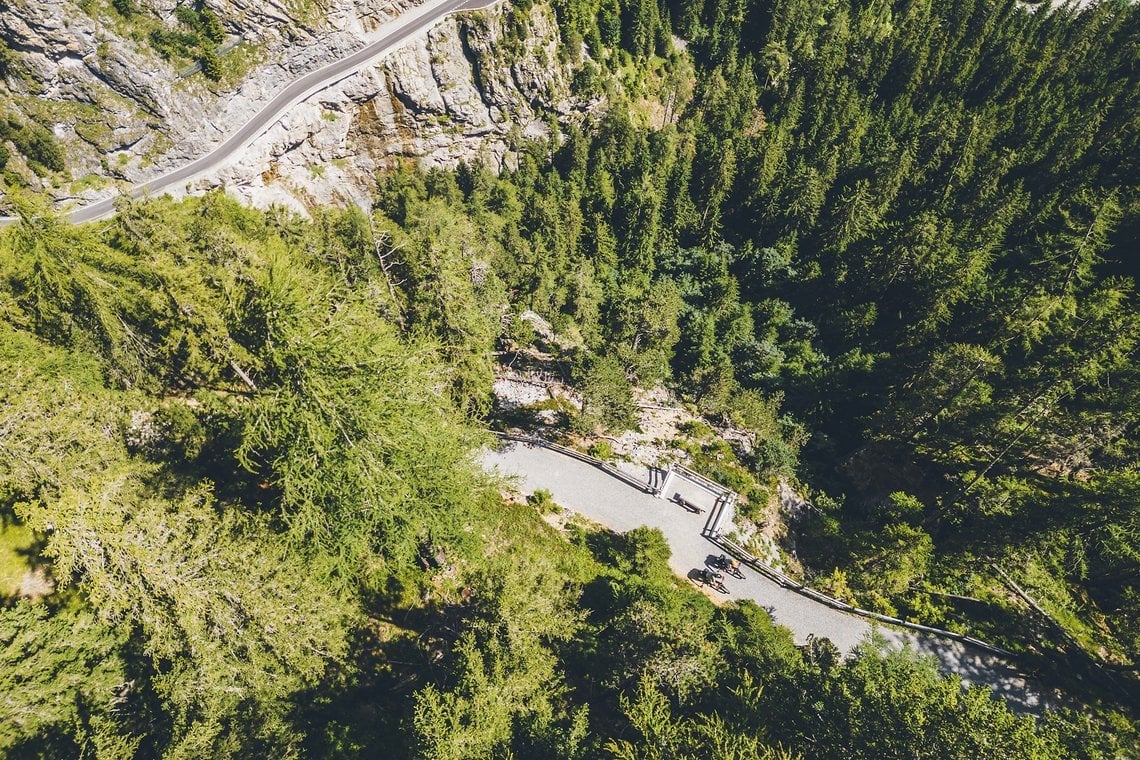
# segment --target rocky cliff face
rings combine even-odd
[[[48,125],[65,150],[69,170],[38,179],[12,150],[8,168],[29,184],[45,186],[61,202],[101,197],[165,172],[207,152],[248,119],[288,81],[364,45],[414,0],[332,0],[323,10],[296,0],[206,0],[228,36],[221,46],[222,79],[212,83],[187,60],[164,60],[154,47],[155,30],[180,32],[173,0],[151,0],[128,18],[97,0],[0,0],[0,34],[14,63],[0,89],[0,112]],[[414,158],[428,165],[451,165],[476,158],[498,168],[507,158],[511,138],[544,134],[550,119],[576,120],[592,105],[570,94],[575,65],[561,62],[557,28],[550,7],[538,4],[524,15],[503,7],[451,17],[355,75],[295,106],[230,164],[192,182],[188,192],[219,185],[257,205],[281,203],[303,210],[315,203],[367,202],[376,169]]]
[[[513,139],[546,135],[551,118],[561,122],[578,121],[597,103],[571,96],[574,65],[558,63],[558,34],[552,12],[546,6],[535,6],[525,19],[529,30],[517,50],[508,51],[505,39],[507,20],[502,11],[481,12],[450,18],[357,75],[295,107],[227,169],[201,181],[201,185],[221,184],[256,205],[367,202],[377,171],[403,160],[416,160],[424,166],[453,166],[462,161],[478,160],[497,169],[513,160],[508,146]]]

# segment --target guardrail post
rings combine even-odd
[[[717,501],[715,511],[715,518],[710,527],[710,533],[714,535],[718,533],[726,511],[733,505],[734,499],[730,493],[725,493]]]
[[[674,475],[673,463],[671,461],[667,466],[664,479],[656,494],[659,498],[666,499],[668,498],[668,491]]]
[[[726,510],[734,506],[738,496],[726,488],[711,509],[702,534],[730,553],[744,560],[749,566],[767,576],[782,586],[794,590],[827,606],[866,618],[894,624],[904,628],[926,632],[945,638],[958,641],[1012,660],[1017,657],[1012,652],[965,635],[896,618],[892,618],[855,607],[828,596],[790,578],[733,542],[719,536],[718,532]],[[499,431],[491,431],[496,437],[544,447],[592,464],[632,485],[634,481],[630,476],[596,458],[561,446],[534,436],[525,436]],[[662,489],[656,494],[665,499],[666,489],[675,471],[670,462]],[[1101,669],[1119,689],[1119,684],[1098,664]],[[647,486],[637,486],[651,492],[651,488]],[[995,566],[1000,574],[1001,569]]]
[[[701,534],[709,538],[716,538],[714,530],[714,526],[716,522],[720,504],[719,499],[709,511],[709,515]]]

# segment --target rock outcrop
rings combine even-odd
[[[206,153],[257,112],[287,82],[367,44],[383,25],[412,4],[412,0],[333,0],[321,13],[302,2],[279,3],[272,0],[206,0],[230,36],[222,46],[229,75],[214,84],[192,68],[164,61],[148,41],[147,29],[176,28],[174,0],[152,0],[133,22],[95,0],[8,0],[10,6],[0,16],[0,36],[14,54],[17,72],[0,83],[0,108],[50,127],[66,152],[72,183],[58,175],[40,181],[61,202],[98,198],[164,173]],[[571,82],[586,55],[564,56],[552,9],[539,3],[523,15],[506,6],[449,17],[370,66],[290,109],[264,134],[227,165],[193,181],[183,192],[194,192],[219,185],[257,205],[281,203],[303,210],[315,203],[367,203],[377,170],[403,160],[417,160],[429,166],[450,166],[475,159],[497,168],[510,160],[509,144],[514,138],[546,134],[551,120],[575,121],[593,105],[572,94]]]

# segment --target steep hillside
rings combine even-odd
[[[336,1],[327,5],[213,0],[194,9],[159,0],[58,1],[46,3],[11,2],[0,17],[0,112],[7,116],[5,177],[8,184],[48,190],[58,201],[96,198],[161,174],[207,152],[263,106],[287,82],[373,41],[387,22],[413,4],[403,0]],[[572,94],[573,75],[588,59],[579,52],[577,65],[560,48],[557,26],[550,8],[540,5],[526,11],[494,10],[453,16],[366,69],[292,109],[233,164],[195,182],[198,189],[221,184],[258,205],[279,202],[305,209],[314,203],[365,200],[376,169],[404,156],[421,157],[427,166],[449,166],[478,155],[493,166],[503,162],[509,138],[544,135],[549,119],[573,119],[590,101]]]

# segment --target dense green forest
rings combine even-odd
[[[1137,272],[1140,11],[1113,1],[1081,11],[1013,3],[558,0],[565,55],[589,55],[576,86],[606,99],[598,120],[513,147],[507,170],[399,171],[378,177],[375,211],[254,212],[216,192],[196,200],[124,204],[111,221],[76,228],[62,223],[31,197],[8,195],[21,221],[0,233],[0,537],[33,532],[28,561],[50,569],[56,593],[0,606],[0,753],[14,757],[657,757],[664,758],[1121,757],[1136,750],[1127,693],[1140,653],[1140,500]],[[1075,694],[1088,705],[1019,718],[983,690],[967,690],[909,651],[884,653],[873,640],[846,661],[825,640],[800,648],[754,604],[714,605],[670,572],[663,537],[646,529],[619,536],[574,523],[559,533],[530,506],[506,502],[475,461],[488,419],[494,348],[535,340],[510,313],[535,309],[570,340],[560,357],[580,384],[666,384],[706,414],[758,433],[744,461],[760,483],[786,477],[812,488],[817,509],[792,528],[812,580],[882,609],[980,631],[1042,663],[1073,663],[1078,653],[1101,669]],[[1071,639],[1039,627],[993,592],[994,561],[1037,596]],[[590,424],[628,424],[620,409]],[[525,2],[512,9],[525,35]]]
[[[710,415],[760,432],[750,466],[760,479],[795,476],[815,491],[818,510],[794,527],[813,582],[879,609],[977,631],[1020,651],[1043,639],[1134,683],[1140,648],[1140,500],[1137,273],[1140,131],[1137,74],[1140,17],[1134,5],[1107,1],[1085,10],[1008,2],[779,2],[771,5],[709,0],[702,4],[559,4],[570,50],[580,42],[624,84],[608,88],[610,107],[598,124],[554,135],[548,143],[517,146],[516,167],[498,177],[479,166],[425,176],[412,172],[381,178],[378,207],[402,228],[416,230],[447,215],[474,221],[482,250],[518,304],[534,308],[583,347],[565,357],[580,375],[598,355],[617,360],[634,383],[666,383]],[[1039,598],[1057,629],[1008,604],[992,562]]]
[[[0,475],[6,526],[19,519],[40,537],[34,550],[61,588],[41,602],[13,602],[0,609],[0,749],[7,757],[340,757],[367,756],[468,757],[842,757],[1113,756],[1123,739],[1066,709],[1041,720],[1015,716],[982,688],[968,691],[910,652],[881,653],[873,641],[846,662],[824,640],[802,650],[754,604],[717,607],[668,570],[668,547],[654,530],[615,535],[574,525],[560,535],[529,506],[505,504],[471,458],[482,437],[473,421],[504,286],[494,276],[469,277],[472,229],[445,223],[398,238],[359,212],[329,213],[310,223],[289,215],[251,211],[216,193],[199,200],[134,204],[103,227],[67,227],[25,204],[21,223],[0,235],[3,304]],[[397,285],[384,264],[397,250],[408,273],[432,271],[432,277]]]

